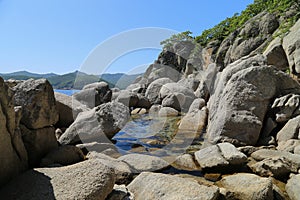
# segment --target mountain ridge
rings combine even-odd
[[[46,78],[52,85],[54,89],[82,89],[84,85],[89,84],[94,82],[103,81],[107,82],[111,87],[119,87],[120,89],[124,89],[134,81],[140,74],[129,75],[124,73],[105,73],[101,75],[96,75],[88,74],[81,72],[77,70],[76,71],[60,75],[53,73],[48,73],[44,74],[34,73],[28,71],[22,70],[24,71],[20,71],[9,73],[0,73],[0,76],[5,80],[11,79],[20,80],[27,80],[31,78],[35,79]]]

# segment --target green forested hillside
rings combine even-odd
[[[289,29],[300,17],[300,8],[298,0],[254,0],[253,4],[248,5],[246,9],[240,13],[236,13],[231,17],[229,17],[222,21],[218,24],[211,28],[203,31],[201,35],[193,37],[191,36],[192,32],[191,31],[187,31],[174,35],[170,38],[160,43],[166,47],[173,41],[193,40],[205,47],[209,42],[214,41],[218,41],[220,44],[229,34],[242,27],[247,21],[263,11],[273,13],[282,18],[282,21],[280,25],[280,34],[284,35]],[[286,17],[286,13],[289,9],[293,9],[297,11],[297,14],[292,16]]]

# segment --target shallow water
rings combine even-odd
[[[161,148],[168,144],[173,138],[176,133],[177,129],[177,124],[181,117],[170,117],[166,118],[154,117],[146,114],[144,115],[133,115],[131,120],[125,125],[120,132],[115,135],[113,139],[116,141],[116,146],[121,149],[127,151],[131,150],[133,146],[143,146],[146,150],[151,151],[151,149]]]
[[[81,91],[79,90],[61,90],[55,89],[54,92],[57,92],[68,95],[69,96],[71,96],[75,93]]]

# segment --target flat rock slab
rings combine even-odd
[[[231,166],[234,165],[240,165],[244,164],[247,160],[247,156],[239,151],[240,150],[237,150],[235,146],[229,143],[221,143],[219,144],[207,147],[196,152],[195,153],[195,157],[200,166],[203,170],[212,171],[223,171],[232,168]]]
[[[241,173],[237,174],[224,177],[219,183],[224,189],[225,187],[225,196],[230,195],[231,199],[252,200],[258,200],[273,199],[272,180],[271,178],[263,178],[253,174]]]
[[[300,198],[300,189],[299,191],[300,185],[300,174],[296,175],[289,179],[286,185],[286,190],[291,200],[299,200]]]
[[[197,182],[192,180],[170,175],[155,173],[147,172],[143,172],[131,182],[128,186],[129,191],[133,193],[136,200],[151,200],[155,199],[174,200],[186,200],[190,199],[213,200],[217,199],[219,195],[219,191],[218,187],[214,186],[210,187],[198,184]]]
[[[60,200],[72,199],[104,200],[113,189],[115,182],[115,176],[113,171],[108,167],[102,164],[97,160],[91,160],[89,161],[85,161],[71,166],[55,168],[37,168],[26,172],[12,181],[1,190],[0,193],[1,199],[30,200],[51,200],[55,199]]]
[[[134,173],[137,173],[158,171],[166,168],[170,166],[168,162],[167,162],[161,158],[153,156],[140,154],[129,154],[127,155],[121,156],[121,157],[117,159],[123,161],[126,163],[133,169]]]

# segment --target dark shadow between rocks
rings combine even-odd
[[[1,199],[27,200],[52,200],[56,199],[54,193],[50,177],[47,176],[42,173],[38,172],[34,170],[29,170],[18,177],[14,179],[2,188],[0,190],[0,195]]]

